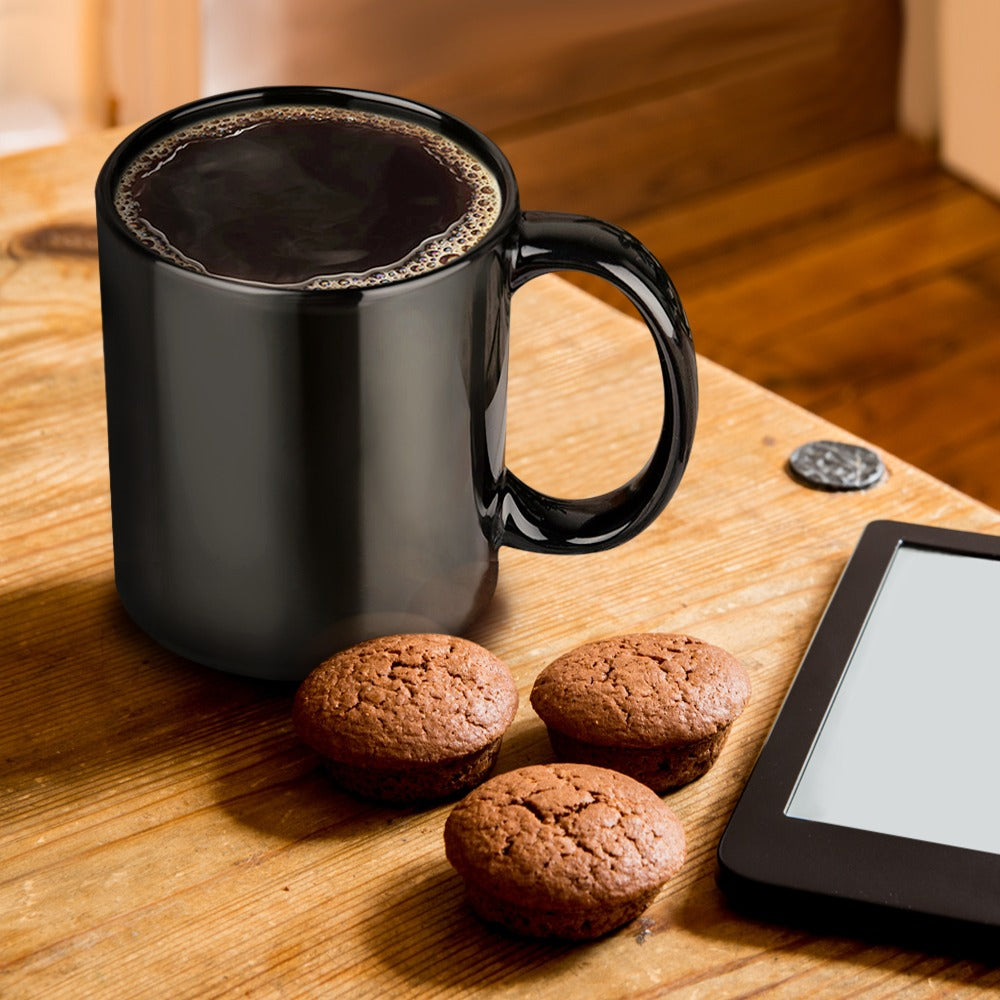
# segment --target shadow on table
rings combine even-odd
[[[123,785],[142,788],[148,803],[185,789],[195,800],[207,786],[218,805],[243,823],[291,839],[352,834],[352,824],[384,821],[369,808],[335,792],[321,777],[316,756],[296,741],[289,718],[293,686],[238,677],[207,669],[164,650],[131,622],[120,603],[110,578],[12,591],[0,597],[0,646],[3,650],[4,697],[0,709],[0,753],[5,761],[5,783],[12,793],[2,798],[11,811],[51,814],[53,825],[74,809],[80,814],[98,807],[103,796],[120,796]]]
[[[494,983],[527,989],[534,978],[554,976],[563,964],[580,962],[595,944],[525,939],[479,921],[467,906],[462,881],[445,860],[442,848],[440,859],[420,861],[397,870],[361,929],[372,958],[380,970],[377,978],[397,988],[401,983],[416,996],[426,991],[462,988],[484,990]]]
[[[289,842],[345,838],[391,826],[428,809],[427,805],[386,806],[357,799],[338,790],[315,753],[297,740],[290,721],[294,685],[238,677],[199,666],[160,647],[128,619],[109,577],[12,591],[0,596],[0,643],[5,691],[0,708],[0,751],[5,762],[6,806],[13,811],[51,812],[55,824],[75,802],[81,812],[97,808],[103,795],[120,797],[123,784],[136,784],[165,799],[182,787],[201,799],[207,787],[216,805],[244,826]],[[544,758],[550,752],[541,726],[515,725],[504,746],[499,770]],[[496,624],[504,615],[502,602],[487,614]]]
[[[721,891],[713,880],[700,881],[672,915],[675,923],[690,933],[726,944],[737,945],[750,961],[760,961],[762,970],[771,958],[784,954],[804,956],[817,965],[839,963],[911,976],[916,982],[923,982],[929,974],[942,982],[975,983],[996,961],[996,940],[949,939],[936,932],[924,933],[916,926],[909,933],[887,920],[865,923],[831,915],[816,914],[810,921],[800,909],[783,920],[777,915],[737,908]]]

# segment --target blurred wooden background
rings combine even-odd
[[[413,4],[322,3],[315,0],[244,0],[237,20],[233,0],[213,0],[204,25],[210,91],[272,79],[352,85],[399,92],[450,110],[488,133],[509,154],[519,180],[524,207],[588,213],[621,224],[646,242],[671,274],[685,304],[699,351],[999,508],[1000,501],[1000,211],[994,201],[948,174],[931,148],[899,134],[897,108],[904,10],[899,0],[579,0],[571,4],[513,0],[474,15],[465,0],[427,0]],[[628,307],[617,291],[583,278],[579,283],[623,309]],[[262,17],[270,43],[257,49],[257,66],[245,61]]]
[[[175,103],[205,93],[264,83],[313,83],[367,87],[400,93],[448,109],[492,136],[507,152],[519,177],[524,207],[588,213],[620,224],[644,240],[672,275],[686,306],[699,351],[1000,508],[1000,210],[994,201],[943,169],[933,147],[902,135],[898,128],[898,87],[905,6],[902,0],[510,0],[493,6],[458,0],[171,0],[75,0],[112,21],[105,117],[128,122],[157,100]],[[616,291],[582,278],[579,283],[623,309],[627,307]]]

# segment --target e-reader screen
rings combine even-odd
[[[956,553],[903,544],[897,548],[784,811],[790,817],[1000,854],[1000,799],[995,778],[1000,767],[1000,559]]]

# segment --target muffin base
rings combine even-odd
[[[502,899],[478,886],[466,885],[466,895],[471,908],[484,921],[498,925],[518,935],[539,938],[558,938],[568,940],[588,940],[603,936],[635,919],[645,911],[659,892],[659,887],[614,903],[603,904],[598,908],[575,908],[567,910],[545,910],[529,903],[517,904]]]
[[[325,765],[332,778],[340,787],[358,796],[387,802],[404,803],[452,798],[464,793],[482,782],[494,767],[500,750],[502,739],[497,739],[479,751],[459,758],[430,765],[426,764],[399,765],[394,767],[362,766],[326,759]]]
[[[616,770],[642,782],[659,794],[690,783],[703,776],[713,765],[719,756],[728,736],[730,727],[726,726],[709,737],[688,743],[649,748],[615,747],[592,744],[577,740],[548,727],[549,739],[558,760],[589,764]]]

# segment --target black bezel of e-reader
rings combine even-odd
[[[1000,537],[889,521],[869,523],[844,570],[720,842],[718,882],[737,912],[815,931],[908,944],[939,951],[968,950],[1000,964],[1000,853],[963,848],[788,816],[785,812],[899,546],[1000,560]],[[1000,759],[962,761],[962,766],[982,769],[983,795],[1000,796]],[[935,788],[927,788],[928,809],[934,807]]]

